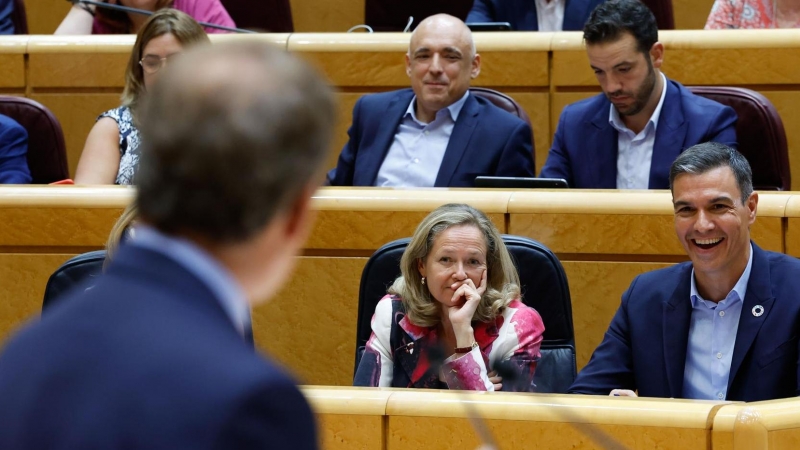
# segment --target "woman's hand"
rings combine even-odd
[[[455,290],[450,302],[448,309],[448,317],[454,328],[465,325],[470,326],[475,311],[480,302],[482,296],[486,289],[487,277],[487,272],[484,268],[481,278],[480,286],[476,287],[470,278],[452,284],[450,288]]]
[[[503,378],[498,375],[496,370],[492,370],[492,371],[488,373],[488,376],[490,381],[494,386],[494,390],[499,392],[502,388],[502,379]]]

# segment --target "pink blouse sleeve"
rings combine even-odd
[[[221,0],[175,0],[173,7],[186,13],[193,17],[196,21],[219,25],[232,28],[236,26],[234,22],[220,1]],[[207,33],[228,33],[227,31],[213,28],[203,27]]]

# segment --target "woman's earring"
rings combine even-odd
[[[427,278],[423,277],[421,279],[421,284],[424,286],[426,283],[426,279]]]

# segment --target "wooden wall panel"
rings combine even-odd
[[[486,420],[487,426],[501,448],[531,448],[535,444],[535,448],[560,449],[591,449],[614,448],[697,450],[709,448],[710,430],[689,428],[680,428],[663,425],[644,426],[593,424],[590,429],[587,425],[576,425],[569,423],[520,420]],[[394,450],[418,449],[429,447],[431,442],[435,442],[438,450],[462,450],[466,448],[478,448],[481,444],[468,418],[435,417],[391,416],[388,418],[387,449]],[[592,435],[597,436],[601,434],[623,448],[592,440]],[[583,432],[588,429],[595,433]],[[565,417],[564,422],[570,420]]]
[[[361,273],[368,258],[336,258],[300,257],[297,262],[296,270],[288,284],[268,303],[254,309],[252,318],[254,335],[258,347],[290,368],[304,384],[345,386],[352,385],[359,286]]]
[[[60,23],[67,14],[71,6],[69,2],[64,2],[49,0],[24,0],[25,5],[29,32],[31,34],[53,34]]]
[[[62,53],[54,52],[31,53],[29,59],[29,85],[34,89],[42,87],[51,88],[77,87],[84,88],[116,88],[121,89],[124,85],[125,70],[130,56],[130,45],[120,47],[119,53]]]
[[[75,254],[40,254],[0,253],[0,318],[0,342],[5,341],[7,337],[26,321],[36,316],[40,311],[46,283],[50,275],[56,268]]]
[[[756,89],[773,103],[781,118],[785,129],[789,152],[790,172],[793,176],[791,186],[791,190],[800,190],[800,90],[788,91],[790,90],[770,90],[773,88],[766,85],[765,89]]]
[[[670,263],[620,262],[581,261],[562,261],[568,280],[572,302],[578,370],[583,368],[602,339],[610,323],[620,304],[622,295],[636,276],[646,272],[670,266]]]
[[[25,78],[25,56],[23,52],[18,54],[0,54],[0,78],[0,88],[13,88],[24,89],[26,81]]]
[[[318,430],[320,437],[322,450],[384,450],[384,445],[383,427],[384,417],[377,415],[326,414],[316,414]]]
[[[98,116],[103,112],[119,106],[120,102],[121,88],[117,91],[105,93],[46,93],[42,94],[34,93],[30,97],[46,106],[56,117],[61,124],[64,135],[70,174],[73,177],[89,132],[94,125]]]
[[[290,0],[295,32],[301,33],[318,32],[344,32],[353,26],[364,23],[365,5],[365,0]]]
[[[713,4],[715,0],[672,0],[674,18],[676,29],[703,29],[704,26]]]

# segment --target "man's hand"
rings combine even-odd
[[[489,380],[490,380],[494,386],[494,390],[499,392],[502,388],[502,379],[503,378],[498,375],[496,370],[493,370],[488,373]]]
[[[634,391],[625,389],[615,389],[610,392],[609,396],[637,397],[638,397],[636,393]]]

